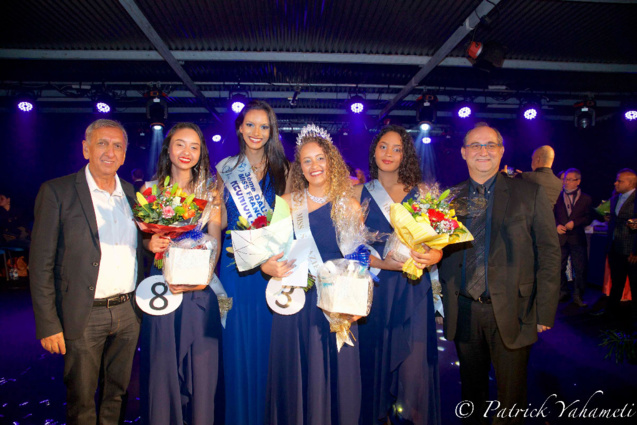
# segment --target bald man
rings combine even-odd
[[[519,176],[523,179],[531,181],[542,186],[553,208],[562,189],[562,182],[553,172],[551,168],[553,164],[555,156],[555,152],[551,146],[545,145],[537,148],[533,153],[531,167],[533,171],[520,173]]]
[[[617,316],[621,297],[627,277],[628,277],[633,298],[631,302],[632,318],[633,323],[637,324],[637,229],[634,223],[637,217],[637,199],[636,195],[637,181],[637,175],[633,169],[623,169],[618,172],[614,185],[617,194],[610,199],[611,212],[608,230],[608,260],[611,274],[612,286],[609,298],[607,311],[610,315]]]

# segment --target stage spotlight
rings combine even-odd
[[[364,98],[359,95],[355,95],[350,98],[348,103],[350,111],[356,114],[359,114],[363,112],[365,108],[364,102]]]
[[[595,108],[596,104],[594,100],[590,99],[574,104],[576,111],[574,115],[574,124],[576,128],[583,129],[587,129],[595,125]]]
[[[531,102],[527,102],[522,105],[521,111],[523,118],[527,119],[528,120],[533,120],[537,118],[538,118],[541,108],[538,103]]]
[[[423,93],[416,101],[416,105],[417,121],[424,121],[435,122],[437,116],[437,112],[436,105],[438,101],[437,95]]]
[[[430,144],[432,140],[430,137],[426,136],[422,138],[422,143],[426,144]]]
[[[24,112],[32,112],[35,108],[35,96],[31,93],[22,93],[17,96],[16,101],[16,106],[19,111]]]
[[[419,127],[420,131],[424,132],[428,132],[432,127],[432,123],[428,121],[422,121],[419,123]]]
[[[631,121],[637,120],[637,109],[630,109],[625,112],[624,117],[626,120]]]
[[[235,93],[230,96],[229,102],[231,110],[238,115],[243,109],[248,101],[248,97],[242,93]]]
[[[212,141],[216,143],[221,141],[222,140],[222,136],[218,134],[216,134],[212,136]]]
[[[167,103],[161,96],[165,95],[158,90],[152,90],[147,95],[151,97],[148,101],[146,105],[146,114],[151,123],[151,127],[156,130],[159,128],[160,131],[164,127],[164,123],[168,116],[168,108]]]
[[[460,105],[458,109],[457,110],[457,116],[460,118],[464,119],[469,118],[472,114],[472,110],[470,106],[468,105]]]
[[[164,128],[164,124],[159,122],[156,122],[151,124],[151,128],[156,131],[160,131]]]
[[[109,113],[111,110],[111,108],[109,104],[105,102],[97,102],[95,105],[97,112],[102,113]]]
[[[469,45],[466,52],[468,57],[467,59],[471,62],[474,67],[484,71],[489,72],[495,68],[500,68],[502,67],[507,48],[499,43],[490,41],[484,43],[472,41]]]

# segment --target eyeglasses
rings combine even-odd
[[[564,181],[573,182],[581,180],[578,178],[567,178],[563,180],[566,180]]]
[[[492,142],[484,144],[474,143],[467,145],[463,146],[467,149],[473,152],[477,152],[482,150],[483,146],[489,152],[495,152],[498,148],[502,146],[502,144],[500,143],[495,143]]]

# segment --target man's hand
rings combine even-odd
[[[540,333],[544,331],[551,329],[551,327],[543,325],[537,324],[537,332]]]
[[[629,229],[633,230],[637,230],[637,218],[632,218],[634,219],[629,219],[626,224]]]
[[[40,340],[42,347],[47,351],[53,354],[59,354],[66,355],[66,348],[64,339],[63,332],[49,336]]]
[[[557,225],[557,233],[560,234],[565,234],[567,230],[565,226],[563,225]]]
[[[572,221],[570,221],[566,223],[565,228],[568,230],[572,230],[574,227],[574,222]]]
[[[630,254],[628,258],[628,262],[632,264],[637,264],[637,254]]]

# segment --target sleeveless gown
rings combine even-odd
[[[187,423],[191,425],[223,424],[224,414],[221,345],[222,331],[218,301],[216,295],[209,286],[202,290],[183,293],[182,303],[174,312],[161,316],[144,315],[140,336],[140,406],[142,423],[149,425],[170,425]],[[163,273],[153,266],[151,270],[151,276]]]
[[[367,425],[385,423],[388,416],[392,418],[392,423],[423,425],[428,424],[440,424],[440,400],[437,343],[432,291],[428,272],[418,281],[409,280],[399,271],[380,270],[379,282],[375,284],[373,304],[369,315],[359,321],[361,364],[361,374],[363,378],[363,390],[361,424]],[[366,225],[371,229],[391,234],[393,229],[368,191],[364,186],[360,202],[370,199]],[[377,242],[373,246],[382,256],[385,242]],[[414,188],[403,200],[413,199],[418,191]]]
[[[351,331],[356,339],[354,348],[346,344],[337,352],[335,333],[330,332],[329,324],[321,309],[317,307],[317,291],[313,286],[306,294],[305,304],[300,312],[289,316],[275,314],[273,321],[265,424],[276,425],[357,425],[359,418],[361,384],[357,324],[352,324]],[[330,217],[331,204],[327,204],[309,214],[310,227],[323,261],[342,258],[336,239],[336,233]]]
[[[265,291],[269,278],[261,272],[260,267],[244,272],[239,272],[234,263],[234,257],[225,249],[232,246],[230,235],[223,233],[223,246],[220,259],[219,277],[229,297],[233,298],[233,308],[228,312],[223,345],[226,407],[226,424],[239,425],[264,424],[265,398],[272,319],[272,313],[266,304]],[[226,204],[228,230],[235,230],[240,216],[237,206],[228,191],[224,187],[224,197]],[[275,189],[269,172],[259,183],[269,207],[274,208],[275,198]]]

